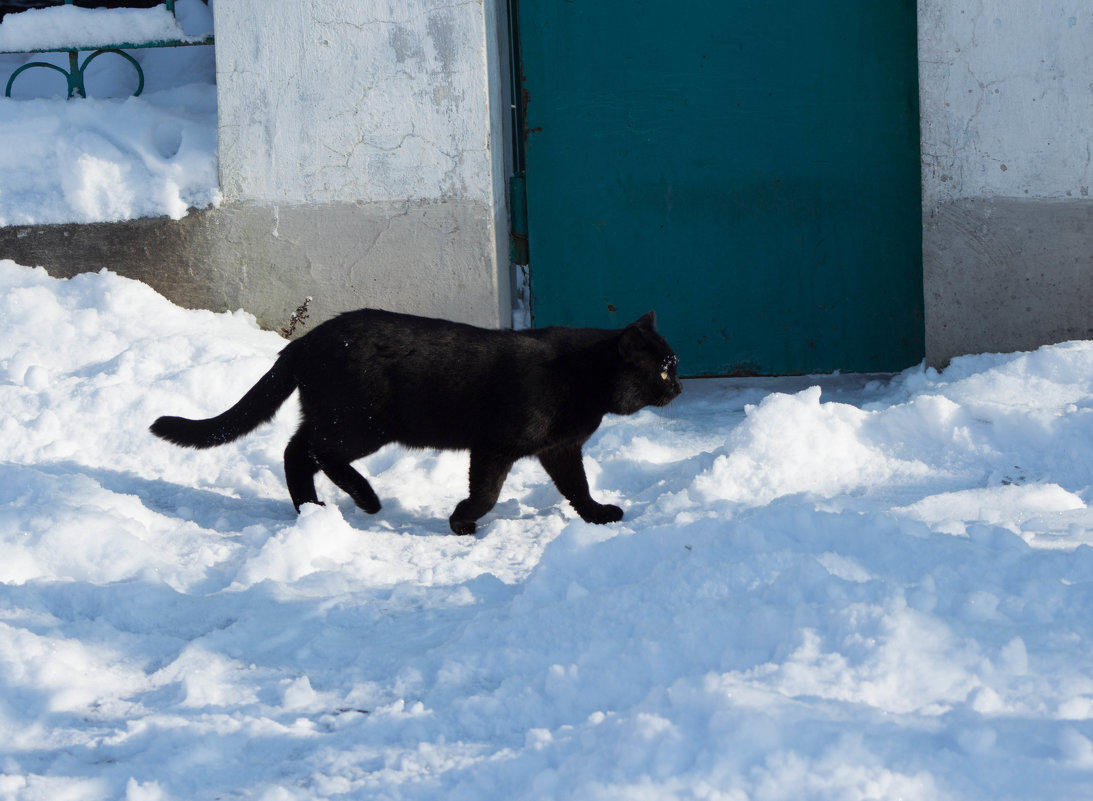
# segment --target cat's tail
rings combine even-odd
[[[173,416],[161,416],[150,427],[150,431],[157,436],[180,446],[198,448],[209,448],[230,442],[250,432],[273,417],[277,410],[289,397],[298,384],[287,347],[270,370],[233,406],[218,416],[201,420],[194,420]]]

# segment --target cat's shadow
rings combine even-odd
[[[292,525],[299,517],[287,498],[266,498],[250,495],[233,496],[212,490],[197,488],[107,468],[85,466],[72,460],[34,465],[31,469],[59,478],[81,475],[91,479],[109,492],[137,497],[146,508],[163,516],[193,523],[202,528],[227,536],[235,535],[250,526],[282,527]],[[335,505],[348,524],[363,533],[377,529],[422,536],[452,536],[446,516],[433,518],[405,508],[393,497],[383,498],[383,508],[377,515],[370,515],[356,507],[352,500],[333,489],[324,498],[326,503]],[[510,503],[503,503],[482,520],[475,536],[481,536],[489,521],[498,517],[519,516],[520,504],[514,500]]]
[[[394,497],[381,497],[382,509],[376,514],[369,514],[358,508],[352,500],[343,496],[326,503],[333,503],[350,526],[363,532],[379,530],[400,534],[419,536],[455,536],[451,530],[446,515],[430,516],[420,510],[407,509]],[[480,539],[488,534],[492,523],[499,520],[534,520],[542,517],[561,514],[558,504],[544,504],[541,509],[531,508],[514,497],[499,502],[489,513],[478,520],[476,534],[468,535],[467,539]]]
[[[250,496],[235,497],[211,490],[190,487],[160,479],[145,478],[134,473],[84,465],[71,461],[34,465],[32,469],[60,478],[76,475],[84,475],[112,493],[136,496],[146,508],[168,517],[190,521],[203,528],[227,535],[234,534],[251,525],[262,523],[277,525],[291,523],[297,517],[291,505],[283,500]]]
[[[146,508],[163,516],[193,523],[201,528],[232,537],[250,526],[282,527],[294,524],[298,516],[287,498],[267,498],[250,495],[233,496],[212,490],[192,487],[156,478],[146,478],[134,473],[80,464],[72,460],[33,465],[30,469],[59,478],[81,475],[91,479],[109,492],[137,497]],[[350,498],[332,488],[322,497],[328,505],[336,505],[347,524],[363,533],[377,530],[416,536],[453,536],[445,513],[432,516],[420,509],[407,508],[394,496],[380,497],[383,506],[379,514],[371,515],[358,508]],[[487,536],[493,523],[502,520],[534,520],[558,516],[568,519],[576,516],[565,513],[566,502],[547,480],[520,498],[514,497],[504,498],[486,515],[478,521],[478,529],[471,539]]]

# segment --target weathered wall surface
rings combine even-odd
[[[511,325],[502,111],[507,109],[501,86],[497,0],[452,4],[430,0],[313,0],[284,3],[219,0],[215,5],[220,177],[224,199],[222,207],[193,213],[180,221],[160,219],[88,226],[70,225],[0,229],[0,253],[24,263],[42,265],[58,276],[106,267],[148,283],[178,303],[205,308],[246,308],[268,327],[279,327],[305,296],[313,296],[313,321],[364,305],[450,318],[492,327]]]
[[[492,145],[501,100],[493,2],[452,4],[433,0],[310,0],[306,3],[259,3],[225,0],[215,5],[221,183],[231,235],[212,241],[215,262],[246,266],[239,278],[255,309],[265,305],[261,295],[268,286],[271,306],[312,294],[318,316],[364,305],[450,317],[489,326],[507,325],[511,319],[501,156]]]
[[[1089,133],[1093,124],[1093,11],[1082,0],[1045,0],[1017,3],[987,0],[919,0],[919,41],[923,171],[925,307],[927,362],[941,366],[958,354],[1035,348],[1044,343],[1093,336],[1093,170]]]
[[[216,6],[217,66],[222,190],[228,200],[295,205],[309,203],[433,201],[459,197],[490,204],[493,196],[485,60],[486,32],[482,3],[452,4],[426,0],[405,1],[311,0],[305,3],[258,3],[228,0]]]
[[[0,254],[23,264],[45,266],[53,276],[65,277],[105,268],[145,282],[176,303],[190,308],[243,309],[255,314],[262,326],[275,330],[286,323],[291,312],[310,294],[313,323],[342,310],[370,305],[493,326],[509,324],[509,318],[497,320],[498,299],[489,280],[473,280],[494,257],[485,241],[458,233],[485,228],[479,207],[454,201],[446,204],[407,204],[401,211],[338,204],[302,206],[278,220],[276,209],[260,206],[225,206],[220,209],[195,212],[177,221],[166,218],[148,218],[119,223],[80,224],[0,228]],[[426,253],[433,261],[411,258]],[[475,308],[481,312],[481,318],[470,317]]]

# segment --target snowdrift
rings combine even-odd
[[[597,497],[626,509],[623,523],[600,527],[581,523],[533,460],[518,464],[476,538],[450,537],[445,519],[465,491],[466,455],[388,448],[360,462],[386,506],[370,518],[327,483],[319,487],[328,504],[295,516],[282,483],[280,454],[296,422],[291,402],[272,423],[239,443],[199,453],[175,448],[148,435],[147,425],[162,413],[203,416],[223,410],[267,369],[284,340],[258,329],[249,314],[183,311],[142,285],[105,272],[63,280],[0,260],[0,746],[0,799],[732,799],[1073,799],[1093,796],[1093,512],[1093,342],[1071,342],[1029,353],[964,357],[942,373],[918,367],[895,376],[690,381],[672,406],[606,421],[586,451]]]

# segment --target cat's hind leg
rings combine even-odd
[[[374,514],[380,511],[381,507],[380,501],[367,479],[363,476],[347,461],[340,457],[327,455],[320,452],[316,454],[318,465],[331,481],[350,496],[358,507],[369,514]]]
[[[369,482],[342,457],[330,453],[316,446],[315,438],[310,425],[304,422],[290,440],[284,454],[286,481],[293,504],[298,512],[304,503],[323,505],[318,498],[313,478],[320,469],[330,478],[333,483],[347,493],[361,509],[372,515],[380,510],[381,504]]]
[[[322,505],[318,499],[314,482],[314,477],[320,466],[311,453],[310,446],[310,429],[305,423],[296,432],[290,440],[284,452],[284,467],[287,487],[294,507],[298,513],[304,503],[312,503]]]
[[[537,454],[540,462],[563,496],[568,499],[581,518],[586,522],[600,524],[616,522],[622,519],[624,513],[618,506],[601,504],[592,499],[582,459],[581,445],[577,444],[555,447]]]
[[[469,496],[458,504],[449,519],[450,528],[456,535],[467,535],[475,533],[477,520],[488,512],[496,503],[505,479],[514,463],[512,459],[493,453],[471,450],[469,481]]]

